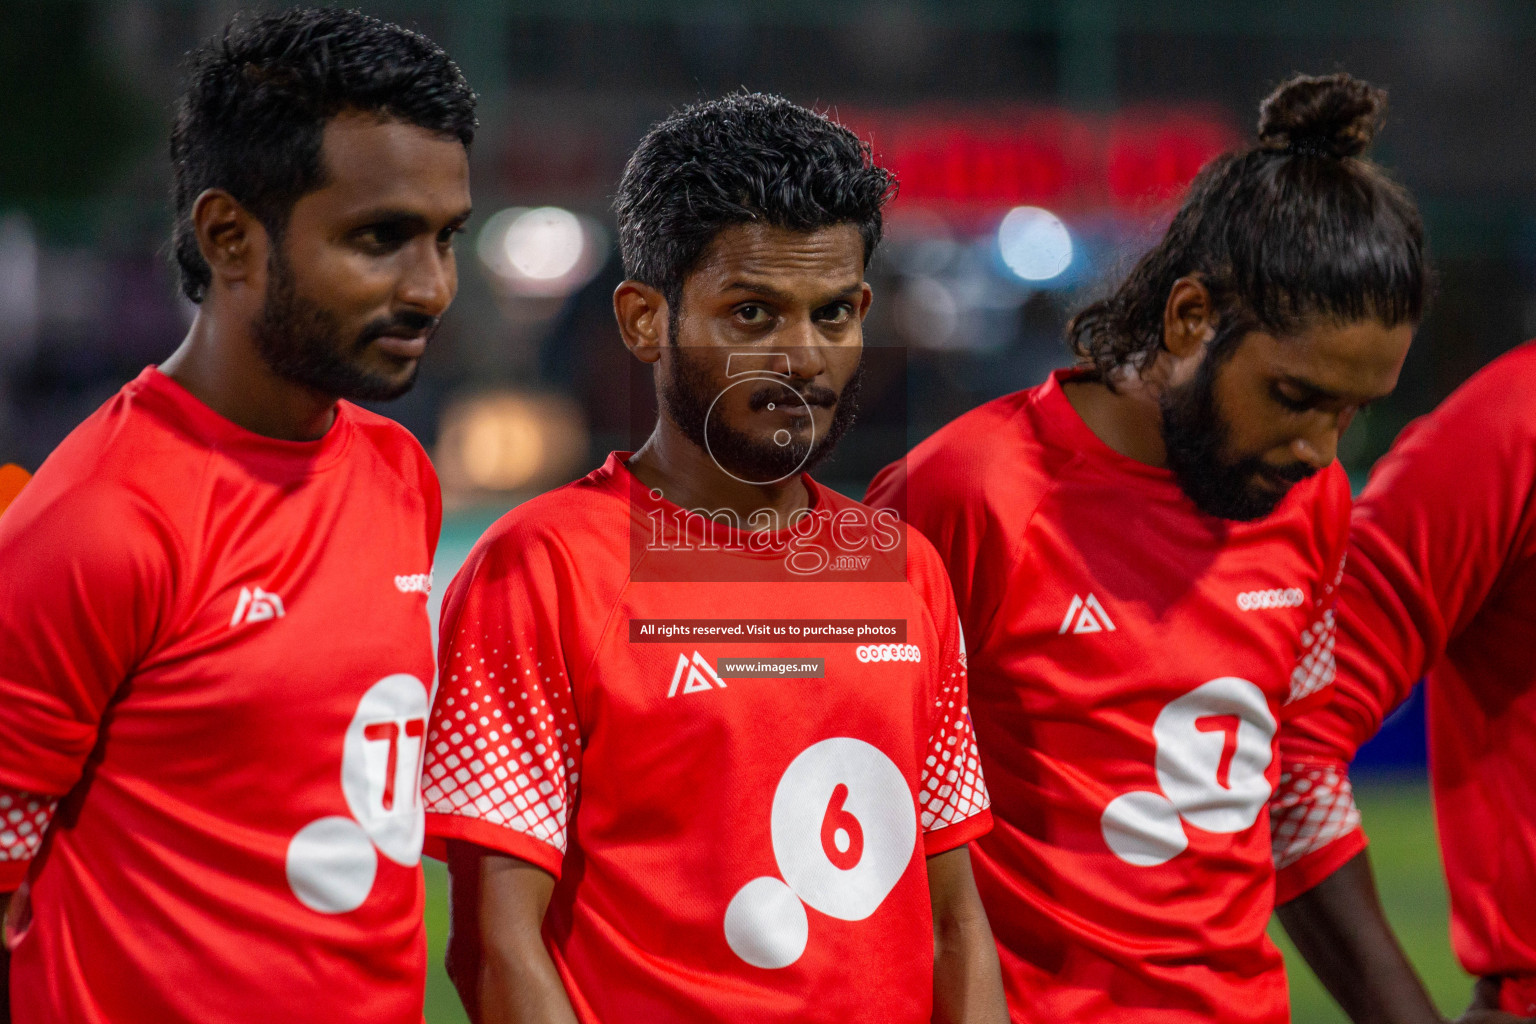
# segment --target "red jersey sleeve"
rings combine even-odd
[[[1324,472],[1328,474],[1318,512],[1317,580],[1311,595],[1309,624],[1301,634],[1297,658],[1291,677],[1288,696],[1281,710],[1282,721],[1328,702],[1332,695],[1331,688],[1336,678],[1336,641],[1338,594],[1345,567],[1350,525],[1351,499],[1347,475],[1336,462]]]
[[[567,842],[567,830],[581,772],[581,739],[561,636],[557,575],[548,542],[501,531],[484,539],[447,590],[442,614],[438,688],[431,715],[422,777],[429,855],[443,856],[443,839],[462,840],[523,859],[559,876]]]
[[[919,797],[926,855],[931,856],[962,846],[991,830],[990,798],[983,778],[968,706],[967,660],[964,641],[950,585],[942,566],[928,545],[909,537],[909,570],[918,589],[924,594],[938,639],[934,686],[934,702],[927,753],[921,775]]]
[[[108,481],[55,486],[46,466],[0,519],[0,696],[0,785],[49,797],[64,795],[76,782],[95,742],[102,714],[126,678],[152,646],[158,629],[170,618],[180,548],[175,536],[150,502],[127,486]]]
[[[1436,411],[1410,425],[1378,465],[1354,512],[1349,559],[1341,589],[1341,625],[1336,653],[1339,674],[1332,703],[1300,718],[1281,735],[1282,781],[1272,812],[1280,900],[1292,898],[1317,884],[1366,846],[1345,774],[1347,764],[1445,650],[1446,643],[1475,616],[1526,528],[1525,508],[1536,473],[1536,451],[1531,444],[1519,386],[1492,367],[1470,380]],[[1323,786],[1297,786],[1321,777]]]
[[[26,875],[31,859],[36,855],[57,804],[56,798],[30,793],[10,787],[0,786],[0,894],[13,891],[19,887]]]

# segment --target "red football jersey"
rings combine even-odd
[[[1061,388],[1074,371],[1058,371],[1044,385],[988,403],[946,426],[876,478],[867,500],[900,510],[934,543],[949,569],[970,653],[971,705],[983,765],[995,800],[996,828],[974,848],[978,884],[998,943],[1010,1009],[1016,1021],[1277,1024],[1288,1021],[1286,982],[1279,954],[1266,937],[1274,884],[1266,806],[1279,770],[1273,747],[1281,719],[1326,697],[1332,677],[1332,591],[1346,539],[1350,490],[1337,465],[1294,487],[1270,517],[1247,524],[1201,514],[1167,470],[1147,466],[1109,449],[1078,416]]]
[[[1299,784],[1320,776],[1340,780],[1343,787],[1283,786],[1276,803],[1276,855],[1284,899],[1319,882],[1365,845],[1344,778],[1345,765],[1426,671],[1431,774],[1435,809],[1451,897],[1453,946],[1467,971],[1480,975],[1536,975],[1536,821],[1536,499],[1536,343],[1528,343],[1485,367],[1429,415],[1412,423],[1378,464],[1354,512],[1349,559],[1340,599],[1339,681],[1333,706],[1299,720],[1281,747],[1288,776]]]
[[[558,876],[543,935],[581,1021],[927,1022],[931,1017],[933,936],[925,857],[965,844],[991,823],[967,715],[964,658],[953,600],[936,554],[920,537],[908,536],[897,522],[810,482],[813,530],[743,532],[687,513],[639,485],[620,452],[586,478],[514,508],[483,536],[445,596],[440,667],[424,777],[429,854],[442,838],[465,840],[527,860]],[[854,620],[904,624],[894,642],[866,643],[754,638],[748,625],[795,621],[802,630]],[[734,678],[728,664],[735,658],[821,659],[821,672],[778,678]],[[667,640],[657,620],[698,620],[687,638]],[[864,564],[821,560],[817,552],[871,560]]]
[[[286,442],[254,435],[221,418],[156,369],[148,368],[62,442],[0,523],[0,785],[60,801],[13,909],[11,996],[17,1024],[357,1020],[419,1024],[426,967],[420,853],[423,819],[417,782],[433,663],[426,599],[441,513],[436,478],[420,446],[397,424],[343,402],[327,435],[314,442]]]

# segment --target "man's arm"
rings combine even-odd
[[[576,1024],[575,1013],[541,936],[541,926],[556,880],[548,872],[525,861],[460,841],[448,842],[451,920],[445,967],[473,1024]]]
[[[945,1024],[1007,1024],[1008,1018],[995,943],[974,882],[967,846],[962,846],[928,858],[927,867],[932,907],[935,949],[933,1022]]]
[[[1377,893],[1367,854],[1362,851],[1317,885],[1277,908],[1277,914],[1290,937],[1328,991],[1356,1024],[1440,1024],[1443,1020],[1388,925]],[[1515,1024],[1528,1020],[1497,1010],[1496,988],[1493,999],[1475,999],[1460,1024]],[[1486,982],[1479,982],[1479,996],[1485,996]]]
[[[1439,1024],[1443,1021],[1387,923],[1375,887],[1367,853],[1362,851],[1317,885],[1277,908],[1277,914],[1293,942],[1328,991],[1356,1024]]]

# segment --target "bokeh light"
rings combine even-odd
[[[1071,236],[1062,220],[1050,211],[1040,207],[1020,206],[1009,211],[1000,224],[997,237],[998,249],[1004,264],[1020,279],[1031,282],[1043,282],[1059,278],[1072,263],[1074,248]]]
[[[595,222],[560,207],[544,206],[535,208],[515,207],[497,212],[487,219],[478,236],[477,249],[483,263],[500,283],[519,295],[556,297],[571,294],[591,279],[606,257],[607,235]]]

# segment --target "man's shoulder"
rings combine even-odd
[[[628,563],[621,553],[627,550],[631,520],[628,505],[621,494],[598,484],[589,476],[526,500],[508,511],[487,529],[475,546],[476,555],[501,561],[522,560],[538,552],[570,559],[580,558],[583,574],[596,574],[617,557],[619,571],[627,571]]]
[[[208,448],[193,443],[152,399],[146,401],[135,381],[122,389],[77,426],[48,457],[6,513],[13,524],[28,518],[81,530],[99,527],[108,536],[121,537],[123,529],[152,520],[168,526],[185,520],[211,457]]]
[[[410,482],[425,474],[436,475],[426,451],[413,433],[394,419],[343,400],[337,404],[339,408],[344,409],[362,444],[382,461],[393,468]]]
[[[982,515],[989,509],[1010,518],[1035,507],[1074,455],[1052,444],[1041,429],[1040,387],[1002,396],[962,415],[921,442],[906,457],[886,468],[871,488],[869,497],[874,504],[892,507],[921,528],[933,528],[935,519]]]
[[[1400,458],[1444,460],[1447,469],[1459,465],[1464,472],[1479,464],[1494,472],[1508,471],[1507,460],[1530,451],[1536,438],[1536,379],[1536,341],[1529,341],[1502,355],[1477,371],[1432,411],[1408,425],[1383,461],[1385,466]]]

